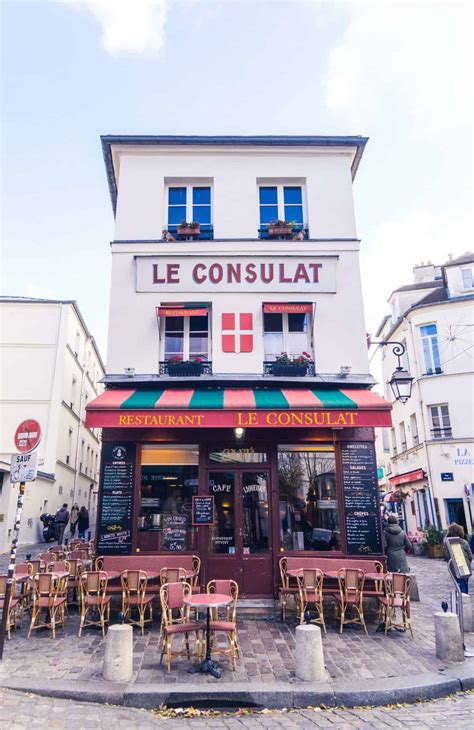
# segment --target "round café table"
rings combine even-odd
[[[206,654],[204,660],[200,663],[192,667],[187,671],[190,673],[210,673],[216,678],[220,678],[221,674],[218,664],[212,660],[211,655],[210,626],[210,609],[227,606],[232,602],[233,598],[229,595],[214,593],[205,593],[192,595],[183,600],[185,604],[195,608],[207,608],[206,629]]]

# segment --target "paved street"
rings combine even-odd
[[[418,579],[421,602],[413,604],[414,640],[405,634],[394,631],[386,638],[380,633],[376,633],[376,621],[369,622],[369,636],[365,637],[360,627],[347,627],[342,636],[331,627],[323,641],[326,665],[331,678],[350,677],[358,678],[387,677],[415,674],[441,668],[442,663],[435,659],[433,613],[440,608],[441,601],[449,596],[450,586],[444,561],[412,558],[411,566]],[[0,670],[0,678],[30,678],[72,681],[95,681],[101,679],[104,645],[100,631],[95,628],[84,630],[82,638],[78,637],[78,610],[71,607],[65,630],[58,629],[56,641],[51,640],[49,631],[36,631],[30,639],[26,639],[28,616],[22,628],[12,634],[12,639],[5,644],[5,655]],[[235,672],[231,671],[228,657],[222,658],[223,682],[251,682],[294,681],[294,615],[286,621],[242,619],[237,622],[242,655]],[[188,675],[189,662],[184,658],[174,659],[170,675],[158,664],[159,624],[156,620],[151,631],[147,629],[143,637],[134,629],[134,681],[140,684],[161,683],[171,684],[195,682],[204,683],[216,681],[208,675]],[[9,556],[3,555],[0,559],[0,569],[5,568]],[[24,556],[27,548],[21,548],[19,559]],[[35,550],[27,549],[35,554],[40,550],[35,546]]]
[[[340,709],[322,710],[318,708],[287,712],[271,711],[263,713],[214,715],[210,717],[189,718],[181,716],[165,719],[147,711],[45,698],[8,691],[0,690],[0,728],[7,730],[26,730],[30,727],[62,729],[71,728],[78,730],[93,728],[108,730],[113,723],[125,726],[130,730],[168,726],[170,730],[182,730],[195,727],[204,730],[208,728],[271,728],[275,727],[294,728],[328,727],[349,728],[375,728],[379,730],[386,727],[437,728],[474,728],[474,693],[465,693],[435,701],[404,706],[357,709]]]

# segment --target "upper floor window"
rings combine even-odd
[[[473,273],[472,268],[465,268],[461,270],[462,276],[463,289],[470,289],[474,288]]]
[[[413,445],[414,446],[418,445],[419,441],[419,437],[418,430],[416,414],[412,414],[410,417],[410,426]]]
[[[420,331],[425,367],[425,374],[429,375],[442,372],[440,359],[437,329],[436,323],[428,325],[420,326]]]
[[[201,231],[200,237],[211,237],[212,229],[211,186],[186,185],[176,187],[168,187],[168,229],[173,235],[177,233],[179,227],[183,222],[194,223],[200,223]]]
[[[260,233],[265,235],[265,233],[268,229],[269,224],[274,223],[278,220],[292,223],[292,232],[296,234],[300,231],[304,231],[305,227],[305,219],[303,203],[303,191],[301,186],[296,186],[279,184],[270,186],[262,184],[259,188],[260,228]]]
[[[405,423],[403,422],[402,421],[399,425],[400,442],[401,446],[401,450],[403,451],[407,449],[407,445],[406,434]]]
[[[290,358],[306,353],[311,354],[312,350],[310,318],[312,316],[308,313],[264,313],[264,349],[266,361],[274,361],[282,352],[286,352]]]
[[[449,409],[447,404],[442,404],[440,405],[435,405],[429,406],[432,427],[431,432],[432,438],[436,439],[443,438],[452,438],[452,430],[450,420]]]
[[[209,336],[208,315],[202,316],[193,316],[165,317],[164,328],[164,360],[168,360],[176,358],[180,358],[186,361],[198,356],[204,360],[209,360]]]

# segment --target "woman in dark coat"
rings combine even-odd
[[[398,523],[398,516],[393,513],[388,516],[388,524],[384,530],[387,560],[387,568],[388,572],[399,573],[410,573],[405,551],[411,548],[411,544],[406,535]]]
[[[80,538],[85,538],[85,533],[89,528],[89,514],[87,508],[84,506],[82,506],[79,513],[78,524],[78,532]]]

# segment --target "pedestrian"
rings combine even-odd
[[[80,509],[78,521],[78,530],[80,538],[85,538],[85,533],[89,528],[89,514],[87,509],[84,505]]]
[[[409,573],[409,568],[405,551],[411,549],[411,544],[407,536],[398,523],[398,517],[395,513],[391,513],[388,517],[388,523],[384,530],[387,561],[387,569],[389,573]]]
[[[67,525],[69,521],[69,515],[68,506],[65,502],[62,507],[57,510],[55,517],[58,544],[62,544],[65,530]]]
[[[444,559],[449,562],[450,556],[446,538],[455,537],[460,538],[460,545],[469,568],[471,569],[472,554],[470,546],[464,536],[465,535],[463,526],[456,523],[451,523],[448,527],[447,535],[444,541],[443,548]],[[466,576],[461,578],[456,578],[456,580],[462,593],[468,594],[468,581],[470,576]]]
[[[80,512],[78,504],[75,502],[71,509],[69,522],[70,526],[70,531],[71,537],[74,537]]]

